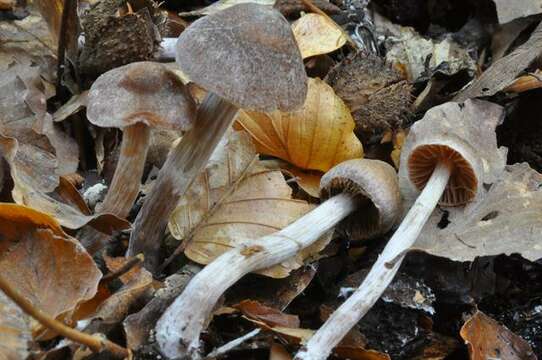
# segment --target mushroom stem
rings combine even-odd
[[[280,263],[294,256],[302,249],[310,245],[320,238],[323,234],[356,209],[356,201],[350,196],[346,194],[340,194],[329,199],[315,209],[278,232],[250,242],[246,246],[234,248],[218,257],[194,277],[183,292],[164,313],[158,322],[156,328],[156,338],[162,352],[167,356],[173,358],[181,357],[187,354],[197,356],[199,349],[199,336],[217,301],[228,288],[245,275],[251,272],[267,268]]]
[[[161,238],[169,220],[169,216],[176,207],[179,199],[187,190],[195,178],[200,174],[217,145],[235,118],[238,108],[232,104],[215,94],[209,92],[198,110],[197,119],[192,130],[185,135],[179,143],[170,153],[160,171],[153,187],[146,199],[134,223],[130,239],[127,256],[134,256],[139,253],[143,253],[145,257],[145,267],[152,272],[156,271],[159,265]]]
[[[127,217],[136,199],[140,189],[141,179],[143,174],[146,156],[150,139],[150,127],[142,123],[137,123],[124,129],[121,147],[120,154],[112,181],[104,200],[102,204],[97,206],[97,212],[106,213],[111,213],[123,218]]]
[[[367,313],[389,285],[397,272],[407,251],[415,242],[421,231],[440,199],[448,182],[451,172],[450,165],[443,161],[438,163],[425,187],[395,233],[389,241],[367,276],[357,290],[337,309],[333,313],[320,329],[313,335],[306,345],[296,356],[295,360],[322,360],[327,359],[332,350],[361,318]]]
[[[105,350],[109,352],[113,358],[123,359],[129,357],[129,351],[126,349],[100,336],[87,334],[71,328],[51,317],[36,307],[16,290],[11,284],[0,275],[0,290],[4,292],[7,296],[29,315],[40,322],[44,326],[75,342],[86,346],[94,352],[101,352]]]

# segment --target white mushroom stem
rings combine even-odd
[[[112,181],[104,200],[101,204],[97,206],[97,212],[103,212],[112,213],[122,218],[127,217],[136,199],[140,189],[141,180],[144,169],[146,156],[149,144],[151,131],[150,127],[143,123],[137,123],[124,129],[122,142],[119,157]]]
[[[96,213],[110,213],[122,218],[127,217],[139,193],[141,180],[143,174],[151,133],[150,127],[143,123],[137,123],[124,129],[122,142],[119,157],[112,181],[107,193],[103,202],[96,207]],[[80,232],[79,239],[91,255],[100,250],[109,241],[110,236],[91,228],[89,228]]]
[[[209,93],[198,109],[197,120],[192,129],[184,136],[176,147],[172,149],[160,171],[151,191],[147,196],[143,205],[133,225],[133,229],[130,239],[127,256],[134,256],[140,253],[145,254],[145,267],[154,272],[159,266],[161,239],[172,212],[176,207],[179,199],[186,191],[196,177],[200,174],[217,145],[235,118],[238,108],[224,99],[213,93]]]
[[[295,360],[322,360],[327,359],[333,349],[343,338],[360,320],[371,308],[392,281],[400,266],[408,249],[414,244],[421,231],[440,199],[448,182],[451,172],[449,165],[441,161],[434,170],[424,189],[383,251],[365,279],[356,291],[337,309],[333,313],[320,329],[313,335],[306,345],[296,356]]]
[[[198,357],[199,347],[199,337],[218,300],[227,289],[246,274],[276,265],[294,256],[302,249],[312,244],[326,232],[356,209],[356,201],[350,196],[346,194],[340,194],[329,199],[315,209],[280,231],[250,242],[246,246],[233,249],[218,257],[194,277],[183,292],[170,306],[164,313],[158,322],[156,328],[156,338],[161,350],[166,357],[176,358],[186,356]]]

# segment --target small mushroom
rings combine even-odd
[[[493,176],[489,170],[491,164],[501,163],[503,153],[498,150],[494,130],[497,123],[484,117],[492,118],[496,105],[489,106],[473,101],[468,101],[464,104],[449,103],[434,108],[427,113],[424,118],[413,125],[403,149],[400,173],[407,172],[409,185],[416,188],[421,192],[411,208],[358,289],[335,311],[294,358],[298,360],[322,360],[327,358],[333,349],[356,323],[368,312],[394,278],[409,248],[413,245],[429,217],[439,202],[444,206],[462,206],[473,200],[480,190],[482,183],[490,183]]]
[[[359,223],[360,231],[372,237],[389,231],[399,218],[401,202],[397,176],[393,168],[386,163],[376,160],[355,159],[341,163],[327,172],[321,180],[321,197],[327,200],[315,209],[280,231],[226,252],[208,265],[192,279],[184,291],[163,314],[156,326],[156,338],[162,352],[168,357],[197,356],[199,349],[199,337],[206,321],[221,295],[245,274],[270,267],[280,263],[294,256],[302,249],[311,245],[330,229],[347,217],[359,218],[367,216],[371,221]]]
[[[117,166],[108,192],[98,211],[112,213],[120,217],[127,216],[138,194],[152,128],[187,131],[195,120],[196,110],[195,103],[180,79],[164,65],[152,62],[136,62],[110,70],[102,75],[93,83],[88,96],[87,118],[92,124],[102,127],[114,127],[123,130],[123,138]]]
[[[300,53],[295,41],[288,22],[279,12],[266,6],[247,3],[237,5],[195,21],[181,34],[177,42],[177,61],[184,73],[194,82],[207,90],[208,94],[199,108],[196,125],[171,152],[159,173],[155,183],[135,221],[129,244],[128,255],[145,253],[145,266],[152,272],[158,267],[160,240],[168,222],[169,216],[176,206],[179,199],[202,169],[225,132],[230,126],[239,108],[261,111],[290,111],[303,104],[307,91],[307,79]]]

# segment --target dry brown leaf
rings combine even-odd
[[[230,136],[228,142],[215,151],[205,170],[194,182],[185,196],[180,199],[178,206],[170,218],[169,227],[171,233],[175,238],[189,240],[185,252],[186,256],[198,263],[207,264],[226,251],[241,244],[246,244],[248,239],[256,239],[280,230],[310,210],[313,207],[304,201],[292,199],[292,190],[288,185],[280,171],[267,169],[258,163],[255,150],[248,136],[240,131]],[[329,240],[328,236],[312,246],[299,252],[295,258],[290,259],[281,264],[259,272],[264,275],[276,278],[287,277],[290,271],[300,267],[304,259],[322,249]]]
[[[69,205],[55,198],[53,192],[59,184],[59,179],[54,173],[56,159],[49,153],[35,146],[27,144],[19,144],[16,139],[0,135],[0,148],[3,155],[10,166],[10,173],[14,183],[12,195],[16,203],[34,208],[54,216],[62,226],[72,229],[77,229],[88,224],[101,231],[109,234],[116,230],[124,229],[130,227],[128,222],[111,214],[86,215],[77,208]],[[82,199],[71,199],[70,203],[82,203]],[[73,197],[78,194],[72,192]]]
[[[245,300],[237,304],[232,307],[239,309],[246,317],[266,323],[269,327],[276,327],[276,326],[292,328],[298,328],[300,324],[300,321],[297,315],[286,314],[281,311],[252,300]]]
[[[256,148],[259,153],[274,156],[284,160],[302,169],[318,170],[325,172],[335,165],[346,160],[363,156],[363,149],[361,143],[354,134],[354,122],[349,110],[342,100],[336,95],[332,88],[320,79],[309,79],[308,92],[305,103],[301,109],[290,113],[282,113],[278,111],[267,113],[240,111],[237,124],[249,133],[256,144]]]
[[[347,41],[345,34],[334,22],[322,15],[314,13],[310,13],[303,16],[292,24],[292,30],[303,59],[313,56],[325,54],[332,52],[342,47]]]
[[[3,293],[0,290],[0,359],[5,360],[12,360],[25,359],[29,354],[29,344],[32,339],[29,320],[22,310]]]
[[[442,230],[438,225],[442,217],[442,212],[435,211],[425,227],[415,245],[415,249],[420,249],[434,255],[446,257],[456,261],[473,261],[476,257],[503,254],[519,253],[527,259],[534,261],[542,257],[542,246],[539,235],[542,231],[542,192],[540,188],[542,181],[542,175],[530,168],[528,164],[524,163],[507,166],[500,179],[477,201],[469,205],[464,209],[448,208],[448,225]]]
[[[270,348],[269,360],[292,360],[292,357],[285,348],[281,345],[277,343],[273,343]]]
[[[98,283],[102,275],[91,257],[80,244],[77,240],[65,234],[56,220],[44,213],[23,206],[12,204],[0,204],[0,270],[7,281],[11,282],[23,296],[27,298],[35,306],[51,316],[56,317],[74,309],[78,303],[91,299],[96,293]]]
[[[523,339],[480,311],[477,311],[461,328],[460,334],[467,344],[469,349],[470,359],[475,360],[497,359],[508,360],[533,360],[537,358],[529,344]]]
[[[130,259],[129,257],[111,257],[105,254],[103,257],[107,267],[110,272],[115,272],[123,268]],[[126,284],[135,278],[139,276],[139,272],[141,271],[142,263],[141,263],[130,269],[130,270],[119,277],[120,281],[124,284]]]
[[[115,324],[121,322],[128,314],[131,307],[143,297],[148,296],[152,293],[153,278],[150,272],[143,268],[140,268],[136,275],[132,276],[129,282],[103,302],[96,311],[94,318],[109,324]]]

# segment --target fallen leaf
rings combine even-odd
[[[16,139],[0,135],[0,148],[4,157],[10,166],[10,173],[14,183],[12,195],[16,203],[34,208],[54,216],[62,226],[71,229],[77,229],[88,224],[101,231],[110,234],[115,230],[121,230],[129,227],[129,223],[125,220],[119,218],[112,214],[86,215],[77,208],[71,206],[55,198],[53,192],[59,184],[59,179],[54,173],[56,159],[49,153],[29,144],[19,144]],[[83,199],[71,200],[81,204]],[[71,194],[75,196],[73,191]]]
[[[114,272],[119,270],[132,258],[122,257],[111,257],[107,255],[104,255],[104,260],[109,271]],[[142,262],[132,268],[127,272],[119,277],[120,281],[124,284],[128,283],[135,278],[139,276],[140,270],[141,272]]]
[[[542,50],[542,24],[539,24],[525,43],[519,46],[509,54],[499,59],[483,72],[481,76],[475,80],[455,96],[454,101],[461,102],[470,98],[491,96],[503,90],[514,82],[517,76],[530,66],[538,57]]]
[[[170,218],[169,227],[171,233],[175,238],[189,240],[184,254],[193,261],[203,264],[207,264],[226,251],[241,244],[247,244],[247,239],[256,239],[280,230],[310,210],[312,206],[304,201],[292,199],[292,190],[288,185],[280,171],[267,169],[258,163],[255,151],[249,137],[240,131],[232,134],[227,143],[219,147],[212,156],[205,170],[194,182],[185,196],[180,199],[178,206]],[[322,249],[330,238],[325,236],[322,240],[298,253],[295,257],[269,269],[257,272],[275,278],[287,277],[290,271],[299,268],[307,257]]]
[[[460,330],[460,334],[468,346],[470,358],[472,360],[500,359],[505,360],[535,360],[537,358],[529,344],[524,340],[496,321],[478,310],[473,316],[468,319]]]
[[[363,149],[362,145],[353,132],[355,126],[349,109],[335,93],[332,88],[320,79],[309,79],[308,93],[304,106],[299,110],[288,113],[276,111],[269,113],[261,113],[249,111],[240,111],[237,120],[237,126],[248,132],[255,142],[257,151],[262,154],[275,156],[288,162],[301,169],[325,172],[335,165],[346,160],[363,156]]]
[[[325,54],[332,52],[340,48],[346,43],[347,39],[343,30],[327,18],[319,14],[311,13],[303,16],[292,24],[292,30],[303,59],[313,56]]]
[[[219,0],[210,5],[206,7],[201,8],[197,10],[188,12],[183,12],[179,13],[179,16],[184,17],[210,15],[226,9],[235,5],[245,3],[254,3],[262,5],[266,5],[271,7],[274,6],[276,0]]]
[[[239,309],[246,317],[266,323],[269,327],[278,327],[298,328],[300,324],[299,316],[286,314],[277,309],[264,305],[256,301],[250,300],[245,300],[240,303],[233,306],[235,308]]]
[[[17,305],[2,292],[0,290],[0,358],[7,360],[25,359],[29,354],[29,346],[32,338],[29,319]]]
[[[56,317],[74,309],[79,303],[90,299],[96,294],[98,283],[102,275],[91,257],[80,244],[77,240],[65,234],[56,220],[46,214],[27,207],[13,204],[0,204],[0,270],[7,281],[15,285],[18,291],[37,307],[52,317]]]
[[[473,261],[476,257],[493,255],[518,253],[527,259],[534,261],[542,258],[542,248],[539,235],[542,231],[542,220],[540,216],[542,209],[542,175],[530,168],[528,164],[524,163],[507,166],[500,179],[492,185],[490,189],[477,201],[469,205],[464,209],[447,208],[449,224],[442,230],[438,225],[442,216],[442,212],[437,211],[433,214],[422,232],[415,245],[415,249],[420,249],[434,255],[441,256],[457,261]]]
[[[132,276],[128,282],[104,301],[98,308],[93,318],[108,324],[115,324],[121,322],[129,313],[130,308],[144,297],[149,295],[152,291],[153,277],[146,269],[140,268],[137,273]]]
[[[270,348],[269,360],[292,360],[292,357],[285,348],[281,345],[277,343],[273,343]]]
[[[515,19],[529,16],[539,14],[542,12],[542,0],[517,0],[512,2],[505,0],[493,0],[496,6],[498,20],[500,24],[504,24],[509,22]]]

